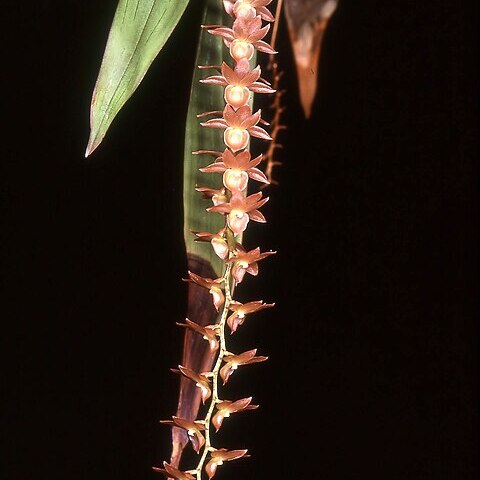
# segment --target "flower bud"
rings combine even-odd
[[[250,135],[248,131],[240,128],[229,127],[225,130],[224,137],[224,141],[227,146],[234,152],[244,149],[248,144],[249,139]]]
[[[211,244],[216,254],[216,255],[225,260],[228,257],[229,249],[228,245],[225,239],[221,237],[216,237],[211,240]]]
[[[245,58],[249,61],[253,56],[254,52],[254,48],[252,44],[243,40],[234,39],[230,46],[230,54],[237,62]]]
[[[243,211],[234,209],[228,214],[227,221],[228,225],[233,232],[237,235],[241,233],[246,230],[247,225],[249,221],[249,215]]]
[[[248,181],[249,177],[247,172],[241,170],[231,169],[227,169],[223,175],[223,183],[226,188],[233,192],[236,191],[244,191],[248,185]]]
[[[224,415],[225,412],[221,410],[218,410],[212,418],[212,422],[218,433],[218,431],[221,427],[224,419],[226,415]]]
[[[218,466],[223,464],[223,461],[220,460],[216,461],[211,460],[207,465],[206,464],[205,470],[210,480],[215,476]]]
[[[229,104],[236,109],[247,104],[249,100],[250,94],[250,90],[246,87],[236,86],[232,85],[228,85],[225,90],[225,101]]]
[[[212,197],[212,202],[214,206],[215,206],[219,205],[228,201],[226,194],[223,192],[224,193],[214,194]]]
[[[222,291],[219,287],[213,286],[212,286],[209,291],[209,292],[212,296],[214,305],[218,312],[220,308],[223,304],[225,299],[224,295]]]
[[[209,388],[208,388],[204,385],[198,382],[194,385],[196,385],[196,387],[200,388],[202,401],[205,405],[206,400],[211,396],[211,392]]]
[[[244,20],[250,20],[254,18],[256,14],[256,10],[250,3],[242,1],[240,1],[235,4],[234,11],[236,17],[241,19]]]

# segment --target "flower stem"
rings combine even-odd
[[[228,264],[223,277],[225,286],[225,300],[218,325],[218,332],[220,343],[218,356],[214,367],[212,371],[212,394],[210,404],[204,419],[205,427],[205,443],[201,457],[195,471],[197,480],[202,480],[202,473],[208,454],[212,448],[211,430],[212,426],[211,421],[215,407],[219,399],[219,374],[225,354],[227,350],[226,346],[225,329],[229,308],[232,301],[233,280],[231,274],[232,264]]]

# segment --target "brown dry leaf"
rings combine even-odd
[[[202,336],[190,330],[186,330],[184,342],[182,365],[198,372],[209,371],[212,366],[215,354],[209,347],[209,343],[204,340]],[[213,305],[210,294],[207,290],[193,283],[188,284],[188,308],[187,317],[195,318],[197,323],[202,326],[210,325],[217,314]],[[201,393],[195,383],[181,376],[180,384],[179,401],[176,416],[192,420],[196,419],[201,400]],[[183,450],[188,442],[188,436],[186,431],[175,426],[172,431],[172,446],[171,465],[178,467]],[[201,275],[210,276],[215,275],[210,265],[200,258],[192,255],[188,257],[188,267]]]
[[[300,99],[306,117],[310,118],[313,102],[316,94],[318,77],[318,67],[323,38],[329,21],[338,6],[338,0],[285,0],[285,12],[291,41],[296,63],[299,85]]]

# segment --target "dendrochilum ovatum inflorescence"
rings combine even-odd
[[[224,215],[225,226],[219,232],[194,232],[197,241],[208,242],[224,263],[224,273],[219,279],[204,278],[190,271],[188,280],[208,290],[218,314],[217,324],[202,326],[189,319],[177,325],[201,335],[215,355],[213,367],[209,372],[197,372],[179,364],[177,372],[194,383],[200,390],[205,412],[203,418],[195,420],[177,417],[161,422],[185,430],[193,448],[198,455],[198,463],[193,469],[182,470],[164,461],[163,467],[154,470],[176,480],[200,480],[214,477],[219,466],[226,462],[246,457],[247,449],[227,450],[214,445],[214,433],[221,429],[230,415],[257,408],[250,397],[233,400],[224,399],[220,391],[239,367],[267,361],[267,356],[257,355],[257,350],[253,349],[240,353],[229,352],[226,333],[234,334],[244,323],[247,315],[275,306],[259,300],[241,303],[233,299],[234,288],[244,280],[246,273],[256,276],[259,270],[258,262],[276,252],[261,252],[259,248],[245,249],[240,240],[251,221],[265,223],[265,218],[259,209],[269,200],[260,192],[246,193],[251,180],[259,186],[270,183],[258,166],[262,163],[262,155],[252,158],[249,148],[252,137],[267,141],[273,140],[263,127],[268,125],[261,117],[261,111],[253,112],[250,105],[252,93],[275,93],[267,81],[262,79],[260,67],[251,65],[256,51],[274,55],[274,49],[263,40],[267,35],[274,18],[267,7],[273,0],[223,0],[224,7],[233,20],[232,27],[213,25],[202,26],[211,34],[223,41],[229,50],[233,66],[224,63],[216,68],[216,74],[203,79],[202,83],[224,87],[225,105],[223,111],[206,112],[197,116],[203,119],[210,117],[201,123],[202,127],[223,130],[224,151],[201,150],[193,153],[213,156],[216,160],[200,170],[207,175],[222,175],[223,187],[217,190],[200,187],[196,189],[213,202],[207,210],[211,214]]]

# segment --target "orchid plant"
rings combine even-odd
[[[176,324],[185,330],[184,356],[176,371],[181,377],[177,413],[161,423],[172,427],[172,451],[170,460],[153,469],[169,478],[181,480],[198,480],[214,477],[223,463],[247,457],[247,449],[228,450],[219,446],[214,436],[232,414],[257,409],[251,396],[229,401],[226,385],[238,368],[267,361],[267,356],[257,354],[256,348],[237,353],[231,351],[227,338],[243,326],[247,316],[275,305],[259,299],[242,303],[235,299],[236,287],[249,275],[258,276],[258,263],[277,252],[245,247],[245,234],[250,222],[267,223],[260,209],[269,200],[260,189],[273,183],[272,173],[279,132],[283,129],[280,78],[274,45],[283,2],[268,0],[205,0],[202,30],[198,44],[197,57],[186,127],[184,173],[185,240],[189,266],[188,276],[189,292],[187,319]],[[87,156],[99,145],[116,114],[137,87],[153,60],[163,46],[188,5],[188,0],[120,0],[92,101],[91,134],[87,150]],[[285,0],[285,9],[297,63],[302,103],[308,117],[316,87],[316,74],[321,41],[326,24],[336,7],[336,0]],[[262,116],[262,111],[252,109],[254,94],[271,95],[274,115],[271,126]],[[181,467],[181,455],[189,442],[199,457],[195,465]],[[271,143],[265,153],[254,156],[251,152],[251,143],[258,140]],[[262,76],[262,67],[257,64],[257,54],[267,54],[266,70],[273,77],[270,82]],[[302,65],[309,60],[313,73],[307,75]],[[315,13],[302,21],[306,12]],[[264,172],[258,167],[266,163]]]

